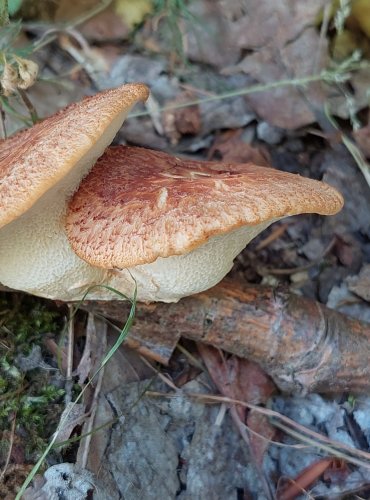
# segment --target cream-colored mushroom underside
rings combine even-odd
[[[133,296],[136,281],[138,300],[173,302],[183,297],[208,289],[220,281],[232,267],[234,259],[251,239],[263,230],[269,223],[251,227],[244,227],[221,236],[214,236],[203,245],[184,255],[165,258],[158,258],[155,262],[126,270],[106,270],[92,266],[79,258],[72,250],[65,234],[62,221],[65,210],[65,201],[53,191],[49,193],[29,211],[17,220],[1,229],[0,234],[0,280],[4,285],[48,298],[70,301],[80,300],[89,288],[96,285],[107,285],[130,297]],[[107,300],[121,298],[102,286],[98,286],[90,290],[87,298]]]
[[[269,225],[272,221],[252,227],[244,227],[221,236],[213,237],[200,247],[184,255],[158,259],[153,263],[124,270],[107,270],[91,266],[76,255],[70,246],[64,231],[63,222],[67,201],[96,161],[110,143],[125,118],[126,111],[113,120],[94,147],[86,154],[68,175],[40,198],[34,206],[19,218],[0,229],[0,282],[9,287],[47,298],[71,301],[80,300],[89,288],[95,285],[107,285],[130,297],[133,296],[136,282],[138,300],[171,302],[192,294],[208,289],[220,281],[232,267],[234,259],[247,243]],[[121,298],[102,286],[97,286],[88,293],[89,299],[116,299]]]

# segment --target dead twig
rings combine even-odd
[[[2,106],[1,107],[1,102],[0,105],[0,140],[4,139],[4,141],[7,137],[7,133],[5,123],[5,113]]]
[[[0,484],[2,484],[9,465],[13,448],[13,447],[15,436],[16,418],[16,414],[15,414],[12,420],[11,430],[10,433],[9,446],[7,455],[4,466],[0,473]]]
[[[292,294],[283,288],[264,287],[256,285],[244,285],[226,280],[214,288],[172,304],[138,305],[135,321],[128,337],[128,344],[133,337],[136,345],[141,345],[142,352],[146,349],[161,350],[156,346],[157,338],[160,345],[163,334],[172,336],[172,350],[174,350],[181,336],[216,347],[258,363],[272,378],[281,390],[296,393],[320,392],[329,393],[346,391],[355,393],[368,392],[370,387],[370,325],[336,312],[313,300]],[[126,317],[129,304],[112,302],[90,303],[85,307],[120,322]],[[170,356],[172,351],[167,348],[166,353]]]
[[[88,358],[91,358],[92,334],[99,338],[99,343],[97,347],[96,359],[86,359],[85,362],[90,368],[91,374],[92,376],[99,368],[99,372],[90,406],[90,414],[88,419],[85,423],[82,430],[82,435],[85,436],[81,441],[76,462],[82,469],[86,468],[89,460],[90,446],[93,435],[94,424],[97,411],[99,398],[102,386],[104,375],[104,364],[100,369],[100,363],[107,348],[107,323],[90,315],[89,316],[89,322],[90,324],[87,328],[87,334],[89,338],[89,343],[86,342],[85,349],[88,353]],[[81,371],[84,371],[82,367]]]
[[[72,377],[73,369],[73,360],[74,338],[74,328],[73,309],[71,305],[69,305],[68,329],[67,348],[67,367],[66,367],[65,400],[66,404],[72,401],[72,391],[73,381]]]

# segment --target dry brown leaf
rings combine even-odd
[[[262,49],[266,46],[277,46],[281,47],[299,37],[305,28],[315,23],[316,17],[321,8],[332,0],[312,0],[309,2],[298,2],[294,0],[281,0],[274,2],[270,0],[246,0],[244,3],[244,15],[235,21],[234,28],[236,34],[239,47],[243,49]]]
[[[245,57],[243,61],[237,66],[237,71],[241,70],[254,78],[257,82],[268,85],[270,83],[285,79],[302,78],[315,72],[312,55],[317,53],[319,49],[319,37],[313,28],[307,30],[297,39],[285,46],[266,47],[263,49]],[[247,100],[257,114],[266,121],[275,126],[288,129],[294,129],[308,124],[316,120],[313,113],[300,93],[292,86],[271,90],[253,93],[247,96]],[[305,89],[305,95],[321,109],[324,97],[323,93],[318,85]],[[326,65],[326,50],[319,64],[319,71]]]
[[[189,106],[176,108],[177,105],[181,106],[183,104],[189,102],[194,101],[195,97],[191,92],[186,91],[178,95],[174,100],[167,102],[167,106],[173,106],[173,109],[170,109],[164,112],[162,116],[162,121],[165,134],[170,140],[172,145],[176,145],[179,141],[182,135],[198,135],[201,129],[201,119],[199,107],[198,105]]]
[[[222,351],[213,347],[202,344],[197,345],[203,360],[207,367],[213,381],[218,389],[223,395],[232,399],[242,400],[251,403],[256,404],[265,403],[274,391],[276,387],[271,380],[257,364],[233,355],[226,359]],[[244,414],[239,413],[242,421],[245,422]]]
[[[227,69],[224,73],[230,73],[243,71],[259,83],[266,84],[286,79],[301,78],[318,72],[328,64],[326,40],[321,39],[316,29],[311,27],[314,23],[318,11],[325,4],[327,0],[317,0],[310,2],[293,2],[289,0],[283,0],[273,3],[269,0],[247,0],[245,10],[246,14],[235,22],[235,30],[239,47],[245,50],[252,51],[236,67]],[[258,115],[268,122],[276,126],[288,129],[292,129],[300,127],[314,121],[314,116],[301,94],[292,87],[282,87],[277,89],[251,94],[246,98]],[[312,103],[322,109],[323,91],[316,85],[305,89],[305,93]]]
[[[254,147],[240,139],[241,137],[242,130],[232,130],[220,134],[216,139],[209,152],[209,159],[214,160],[222,160],[226,162],[237,163],[252,163],[263,166],[271,167],[271,160],[267,149],[260,147]]]
[[[267,416],[261,415],[259,411],[251,410],[248,414],[246,423],[248,427],[252,432],[250,433],[249,440],[251,448],[257,463],[262,466],[264,455],[269,446],[269,442],[275,438],[276,434],[276,429],[271,425]]]
[[[234,355],[228,358],[219,350],[203,344],[198,344],[198,348],[201,354],[203,360],[206,365],[211,377],[221,394],[231,399],[239,400],[255,404],[264,404],[275,390],[275,386],[271,380],[257,364],[240,358]],[[261,465],[263,460],[264,454],[269,445],[269,441],[275,436],[275,430],[266,418],[261,418],[261,415],[250,412],[244,407],[236,406],[237,415],[239,419],[243,424],[247,424],[251,431],[248,441],[257,464]],[[236,415],[232,411],[232,416]]]
[[[229,5],[225,8],[219,0],[200,0],[190,3],[189,10],[193,18],[192,22],[187,23],[186,35],[184,38],[184,47],[186,55],[191,60],[222,68],[226,65],[236,63],[239,59],[241,51],[237,46],[233,26],[228,17],[230,7]]]
[[[83,353],[78,365],[73,375],[79,377],[78,383],[81,385],[98,369],[103,358],[106,340],[106,325],[101,322],[96,323],[102,327],[97,331],[94,315],[89,313],[86,328],[86,339]]]

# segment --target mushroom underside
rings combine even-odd
[[[51,213],[50,206],[39,203],[34,208],[0,231],[0,280],[4,285],[46,298],[68,301],[77,301],[82,299],[88,290],[88,298],[92,300],[109,300],[122,298],[105,287],[110,287],[132,299],[136,288],[137,300],[149,302],[153,301],[174,302],[185,296],[200,292],[214,286],[230,271],[234,259],[251,240],[274,221],[270,221],[256,226],[244,226],[228,233],[210,238],[207,242],[186,254],[157,259],[155,262],[126,269],[105,269],[91,265],[77,256],[69,244],[61,222],[61,207],[54,206],[55,211]],[[48,217],[45,217],[46,205]]]
[[[83,158],[80,165],[40,198],[34,206],[20,217],[0,230],[0,280],[4,285],[49,298],[70,301],[81,300],[89,289],[88,298],[105,300],[121,298],[106,287],[112,288],[129,297],[133,297],[136,287],[138,300],[173,302],[185,296],[203,291],[218,283],[231,269],[234,259],[250,241],[273,222],[284,217],[305,212],[334,213],[342,207],[341,195],[326,184],[271,169],[248,165],[229,165],[206,162],[188,162],[162,153],[127,147],[110,148],[101,156],[88,176],[80,182],[106,144],[108,138],[104,138],[98,148]],[[80,185],[70,201],[68,196]]]

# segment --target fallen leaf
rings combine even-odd
[[[307,27],[315,24],[315,20],[318,13],[329,0],[312,0],[309,2],[297,2],[290,0],[281,0],[277,2],[271,2],[271,0],[246,0],[244,3],[244,15],[235,21],[234,28],[236,34],[239,47],[243,49],[263,49],[267,46],[271,48],[273,45],[280,47],[298,38]]]
[[[193,18],[186,26],[186,36],[184,46],[186,56],[191,60],[222,68],[226,65],[236,63],[240,57],[241,51],[237,46],[233,29],[233,25],[228,17],[229,6],[225,6],[218,0],[199,0],[189,5],[189,10]]]
[[[236,66],[227,68],[222,72],[229,74],[242,71],[253,78],[257,82],[267,85],[275,81],[304,77],[318,72],[326,66],[328,61],[326,40],[321,40],[317,30],[312,27],[319,9],[325,4],[326,0],[317,0],[310,2],[292,2],[288,0],[283,0],[273,3],[269,0],[247,0],[245,9],[246,14],[234,23],[238,46],[242,49],[248,51],[248,55]],[[246,98],[257,114],[270,124],[287,129],[293,129],[307,124],[315,120],[314,114],[301,94],[291,86],[249,94]],[[324,94],[318,85],[305,88],[304,92],[308,99],[321,109]]]
[[[79,385],[84,384],[88,377],[93,375],[95,371],[99,368],[102,358],[103,360],[106,340],[106,323],[96,319],[93,314],[89,313],[86,328],[85,344],[83,353],[76,369],[73,374],[73,376],[77,376]]]
[[[349,287],[348,285],[349,290],[370,303],[370,264],[365,264],[362,268],[358,276],[349,278],[348,283],[349,281]]]
[[[153,4],[152,0],[116,0],[115,5],[115,9],[116,13],[131,30],[138,24],[142,22],[145,17],[153,11]]]
[[[252,111],[243,97],[238,97],[231,99],[210,101],[201,103],[199,107],[200,107],[202,127],[202,136],[205,136],[210,133],[222,129],[238,129],[244,127],[256,119],[256,115]]]
[[[325,458],[312,464],[302,471],[294,480],[290,479],[286,481],[286,486],[278,488],[277,494],[276,496],[278,500],[293,500],[306,491],[307,488],[321,477],[326,470],[331,466],[334,459],[330,458]]]
[[[227,359],[220,350],[202,344],[197,345],[203,360],[206,365],[211,377],[221,394],[231,399],[241,400],[247,402],[255,404],[264,404],[275,390],[275,386],[271,380],[257,364],[238,357],[233,355]],[[247,425],[252,431],[249,435],[248,443],[253,451],[255,462],[261,467],[264,455],[269,445],[269,441],[275,436],[275,430],[269,422],[267,418],[261,418],[261,415],[250,412],[244,407],[235,406],[238,417],[242,423]],[[232,416],[236,415],[232,411]]]
[[[334,244],[334,250],[337,257],[340,263],[346,267],[350,272],[354,273],[358,272],[362,264],[363,260],[363,255],[361,247],[357,239],[350,235],[345,233],[336,237]]]
[[[124,21],[121,16],[117,16],[112,3],[109,7],[84,23],[79,28],[79,30],[88,41],[93,42],[100,42],[115,41],[120,42],[128,38],[130,30]]]
[[[273,440],[276,435],[276,430],[270,423],[268,417],[257,411],[251,410],[248,414],[246,424],[251,431],[249,438],[250,446],[257,463],[262,466],[264,456],[269,446],[269,441]]]
[[[246,401],[255,404],[265,403],[274,391],[275,387],[271,380],[257,364],[233,355],[226,359],[222,351],[213,347],[199,343],[198,348],[203,360],[207,367],[213,381],[220,392],[227,397]]]
[[[56,432],[56,442],[59,443],[68,440],[71,436],[75,427],[82,424],[85,416],[85,405],[72,402],[67,403],[63,412],[60,418],[60,422],[58,428]]]
[[[190,102],[195,100],[195,96],[190,92],[186,91],[178,95],[176,99],[167,102],[166,106],[173,107],[163,113],[162,117],[163,127],[166,135],[170,140],[173,145],[177,145],[182,135],[197,135],[201,129],[201,120],[199,106],[196,105],[181,107],[184,103]]]
[[[319,51],[319,37],[313,28],[304,31],[301,36],[286,46],[266,48],[245,57],[237,67],[237,71],[241,70],[258,82],[267,85],[276,81],[297,78],[303,78],[314,73],[312,54]],[[316,120],[312,111],[308,106],[301,93],[292,86],[288,86],[250,94],[246,98],[254,111],[267,122],[278,127],[289,129],[294,129],[306,125]],[[305,88],[305,95],[314,103],[322,109],[324,94],[317,85]],[[326,54],[324,50],[319,65],[320,70],[326,65]]]
[[[252,163],[263,166],[271,167],[271,160],[267,149],[260,147],[254,147],[245,142],[241,138],[243,130],[231,130],[223,133],[216,137],[216,139],[209,152],[209,159],[214,160],[222,160],[226,162],[237,163]]]
[[[72,0],[60,0],[57,2],[50,2],[54,4],[54,9],[56,5],[56,10],[54,16],[54,21],[68,21],[78,17],[83,14],[87,14],[90,10],[97,6],[101,2],[98,0],[78,0],[80,1]]]

